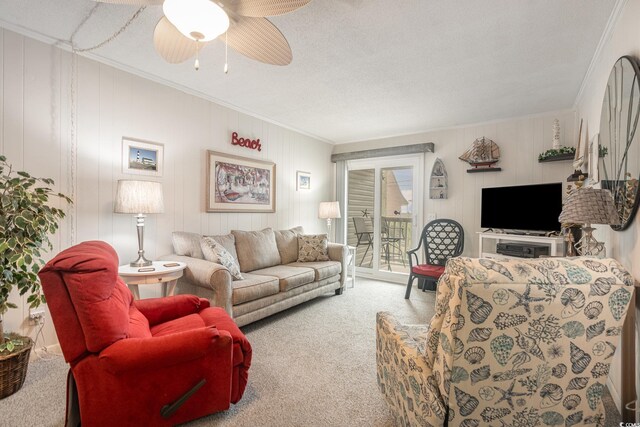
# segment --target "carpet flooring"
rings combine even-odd
[[[315,426],[330,427],[356,426],[370,427],[392,426],[392,421],[383,398],[376,387],[375,353],[375,316],[378,311],[391,311],[404,323],[426,323],[433,313],[434,293],[414,290],[410,300],[403,299],[405,286],[370,280],[358,279],[356,287],[347,289],[342,296],[326,295],[242,328],[252,344],[254,355],[247,388],[242,400],[227,411],[209,416],[186,424],[190,427],[203,426]],[[22,427],[41,426],[62,426],[64,422],[65,385],[67,368],[61,356],[32,362],[23,388],[16,394],[0,401],[0,426]],[[607,426],[618,426],[620,417],[608,393],[605,399],[607,411]]]

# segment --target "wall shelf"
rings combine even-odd
[[[429,184],[430,188],[429,193],[429,199],[448,199],[448,178],[446,169],[441,159],[436,158],[432,170]]]
[[[467,173],[472,173],[491,172],[498,172],[502,170],[500,167],[488,167],[486,168],[479,168],[467,169]]]
[[[538,162],[541,163],[553,162],[562,161],[569,161],[573,160],[575,155],[570,153],[568,154],[563,154],[551,157],[546,158],[541,160],[539,158]]]

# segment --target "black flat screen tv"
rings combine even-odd
[[[562,203],[563,183],[558,183],[544,184],[483,188],[481,203],[481,228],[496,229],[520,232],[558,232],[562,230],[558,218],[562,209]]]

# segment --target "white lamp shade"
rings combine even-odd
[[[328,219],[341,218],[339,202],[335,201],[333,202],[321,202],[319,206],[319,212],[318,217],[322,219]]]
[[[150,181],[126,180],[119,180],[118,182],[114,212],[119,213],[140,214],[163,213],[164,210],[162,185],[158,182]]]
[[[229,26],[229,18],[225,11],[217,4],[210,0],[165,0],[163,4],[163,11],[167,19],[185,36],[193,40],[204,42],[212,40],[222,34],[226,32]]]

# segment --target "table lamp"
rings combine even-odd
[[[328,235],[331,236],[331,229],[332,219],[341,218],[339,203],[337,200],[333,202],[321,202],[319,206],[319,212],[318,217],[322,219],[326,219],[327,221]]]
[[[578,254],[582,256],[598,256],[604,249],[604,243],[598,241],[592,236],[593,229],[590,224],[602,224],[615,225],[620,224],[620,219],[614,205],[614,201],[610,191],[606,189],[598,189],[582,187],[575,190],[568,195],[559,218],[559,222],[564,223],[576,223],[583,224],[582,229],[583,233],[582,237],[575,245]]]
[[[126,180],[119,180],[116,193],[115,213],[125,213],[134,214],[137,220],[138,254],[138,258],[134,261],[130,263],[130,267],[142,267],[151,265],[153,263],[144,257],[143,241],[144,237],[143,235],[145,214],[160,213],[164,212],[162,187],[161,183],[152,181]]]

